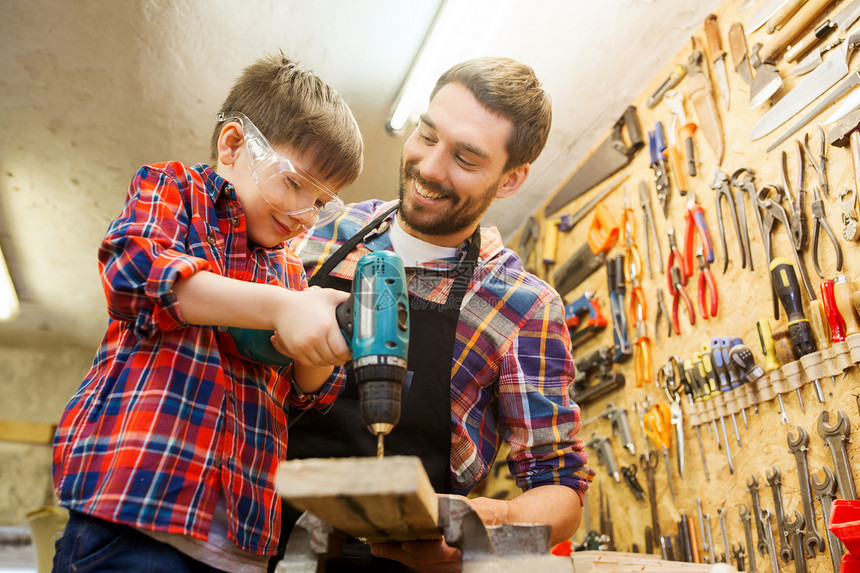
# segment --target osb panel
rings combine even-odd
[[[845,411],[853,426],[858,426],[858,405],[852,393],[858,392],[860,381],[856,366],[834,385],[828,377],[820,381],[826,402],[818,403],[811,383],[800,389],[806,411],[802,413],[794,390],[782,396],[791,425],[782,425],[776,399],[746,410],[750,428],[745,429],[740,412],[736,415],[742,446],[736,444],[730,417],[725,418],[735,473],[730,474],[725,455],[704,425],[699,429],[711,479],[706,482],[695,431],[686,419],[684,428],[686,468],[683,480],[678,474],[674,452],[672,456],[672,478],[676,488],[675,501],[670,497],[662,458],[656,470],[657,492],[662,534],[676,533],[681,513],[696,518],[696,498],[701,499],[704,513],[709,515],[717,555],[724,550],[716,510],[724,508],[729,543],[746,543],[737,508],[742,504],[752,505],[746,482],[751,475],[757,476],[762,507],[774,510],[774,502],[764,472],[775,465],[782,473],[784,508],[787,513],[801,507],[795,460],[789,452],[785,435],[799,424],[810,435],[809,468],[820,477],[822,465],[832,466],[830,452],[816,430],[817,415],[826,408],[834,422],[837,409]],[[720,303],[718,317],[702,321],[697,306],[698,269],[686,288],[698,317],[692,327],[681,309],[681,335],[666,339],[666,323],[660,325],[659,342],[652,342],[654,372],[672,356],[690,357],[714,336],[740,336],[763,364],[756,331],[756,319],[768,318],[776,335],[787,327],[783,308],[780,321],[774,321],[762,239],[754,217],[747,205],[747,222],[755,271],[741,269],[738,245],[727,208],[723,212],[730,259],[728,271],[722,274],[722,256],[715,207],[715,192],[710,188],[717,160],[698,129],[694,136],[698,176],[687,181],[702,207],[714,241],[715,262],[710,266],[716,280]],[[794,178],[796,159],[793,137],[769,154],[764,150],[792,121],[757,142],[748,141],[752,127],[769,107],[749,110],[749,88],[734,71],[731,58],[726,56],[732,103],[728,112],[723,105],[710,68],[727,148],[720,168],[729,175],[742,166],[755,170],[757,187],[767,182],[780,182],[780,151],[787,150],[790,177]],[[669,127],[671,116],[665,101],[649,110],[645,102],[677,64],[686,64],[691,48],[688,43],[632,104],[637,107],[646,146],[620,174],[595,188],[600,189],[623,173],[629,175],[626,185],[635,215],[637,245],[645,265],[647,260],[642,237],[645,232],[639,201],[639,180],[645,180],[650,189],[664,263],[668,260],[667,229],[674,227],[680,249],[683,253],[686,203],[672,182],[668,219],[663,216],[656,196],[647,146],[647,135],[659,120]],[[634,543],[644,547],[644,528],[651,523],[649,501],[636,501],[624,483],[615,483],[590,449],[590,461],[598,476],[590,494],[595,494],[599,486],[610,501],[618,550],[629,550]],[[644,441],[631,405],[649,396],[665,401],[665,394],[653,385],[637,389],[631,360],[617,367],[627,377],[626,387],[582,408],[584,420],[598,415],[609,401],[627,408],[638,454],[632,457],[614,437],[611,441],[620,467],[637,463]],[[860,289],[858,244],[841,241],[841,221],[836,203],[838,190],[853,184],[853,170],[849,150],[827,146],[830,195],[825,200],[829,222],[840,240],[844,256],[843,273],[852,278]],[[670,313],[673,303],[666,287],[666,275],[658,271],[656,257],[652,257],[654,278],[644,271],[641,283],[646,296],[648,333],[653,339],[657,286],[664,288]],[[739,14],[740,0],[726,2],[717,13],[723,48],[728,49],[727,31],[733,22],[746,23],[756,6]],[[595,290],[602,312],[610,318],[605,272],[600,270],[564,297],[569,302],[587,290]],[[560,235],[556,260],[563,262],[585,242],[590,214],[569,233]],[[778,223],[773,232],[773,254],[794,260],[786,232]],[[829,279],[837,274],[832,246],[824,235],[820,247],[822,269]],[[611,327],[573,351],[580,358],[601,345],[613,346]],[[805,203],[810,241],[804,256],[812,284],[817,289],[819,281],[812,264],[810,192]],[[605,419],[583,427],[582,436],[587,439],[593,431],[610,436],[611,428]],[[623,204],[623,184],[604,201],[620,217]],[[827,552],[809,561],[809,572],[832,570]],[[813,153],[817,153],[818,136],[814,121],[795,135],[810,134]],[[557,214],[574,213],[595,194],[592,190]],[[590,526],[598,527],[597,495],[590,495]],[[847,449],[853,466],[859,456],[855,429]],[[748,34],[748,46],[768,37],[763,29]],[[815,504],[818,532],[826,535],[820,504]],[[780,64],[786,91],[796,84],[796,78],[785,75],[786,64]],[[805,188],[810,191],[817,179],[807,164]],[[770,565],[766,556],[757,555],[757,569],[762,572]],[[709,62],[704,32],[696,34]],[[697,121],[693,106],[686,100],[687,117]],[[532,261],[538,269],[541,244],[537,244]],[[648,494],[645,475],[640,467],[637,477]],[[677,88],[687,97],[687,78]],[[624,253],[619,242],[610,255]],[[633,339],[633,326],[628,315],[629,334]],[[542,221],[542,207],[534,216]],[[629,308],[629,286],[624,308]],[[816,119],[822,122],[830,109]],[[582,539],[583,527],[576,537]]]

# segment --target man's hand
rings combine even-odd
[[[422,573],[459,573],[461,570],[462,554],[460,550],[450,546],[442,540],[431,540],[427,541],[411,541],[399,543],[372,544],[371,553],[375,556],[389,559],[400,562]]]

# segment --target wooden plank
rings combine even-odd
[[[0,441],[28,443],[33,444],[52,444],[54,434],[56,430],[56,425],[52,424],[23,422],[6,420],[0,420]]]
[[[368,543],[442,538],[438,523],[438,508],[436,495],[419,458],[411,456],[394,456],[381,459],[372,458],[310,459],[286,461],[280,464],[277,482],[278,491],[285,500],[296,508],[313,514],[332,526]]]

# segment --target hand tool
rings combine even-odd
[[[595,207],[595,213],[587,233],[587,241],[568,259],[557,268],[553,274],[553,281],[557,291],[563,296],[578,285],[604,264],[606,259],[605,254],[616,242],[620,233],[620,229],[617,220],[607,206],[599,201]]]
[[[644,491],[636,476],[637,468],[636,464],[631,466],[621,467],[620,471],[626,483],[636,499],[641,501],[644,500]]]
[[[769,372],[778,368],[779,364],[776,362],[776,358],[772,333],[769,322],[765,319],[761,319],[757,321],[757,331],[761,347],[761,351],[765,358],[765,365],[764,369],[765,373]],[[784,406],[781,393],[776,393],[778,400],[781,413],[781,420],[782,424],[788,424],[789,422]]]
[[[753,46],[751,59],[757,71],[752,83],[750,92],[751,96],[750,107],[755,108],[762,104],[778,91],[782,84],[782,80],[775,67],[767,62],[776,61],[775,57],[787,47],[833,0],[809,0],[779,32],[771,37],[764,46],[757,44]],[[756,65],[757,60],[762,63]]]
[[[770,152],[781,144],[829,107],[837,100],[860,84],[860,71],[854,71],[849,74],[839,85],[828,93],[823,99],[798,120],[778,138],[767,147],[766,151]],[[854,110],[847,110],[840,118]],[[779,127],[780,124],[773,127],[771,131]],[[831,123],[831,121],[826,120],[825,124]],[[860,94],[860,90],[854,92]]]
[[[716,317],[720,302],[719,295],[717,292],[717,284],[714,280],[714,274],[712,273],[701,247],[696,250],[696,260],[699,261],[699,312],[706,321],[710,317]],[[710,294],[710,306],[708,303],[708,294]]]
[[[594,449],[597,456],[598,462],[606,467],[608,473],[616,482],[620,483],[620,476],[616,459],[613,452],[609,438],[596,432],[592,432],[591,438],[586,444],[586,446]]]
[[[767,546],[771,564],[771,569],[772,573],[778,573],[778,558],[773,536],[773,532],[770,523],[771,517],[770,512],[766,509],[761,509],[760,512],[763,525],[767,539]]]
[[[831,519],[831,507],[836,495],[837,482],[832,470],[828,466],[823,466],[822,469],[825,474],[825,478],[821,481],[818,480],[815,474],[811,474],[811,480],[812,488],[819,500],[821,504],[825,524],[829,526]],[[828,541],[828,546],[832,564],[834,571],[839,571],[843,552],[842,548],[842,544],[836,535],[826,526]]]
[[[672,356],[658,372],[658,387],[663,390],[669,403],[670,422],[673,429],[675,447],[678,464],[679,477],[683,478],[685,465],[683,427],[683,413],[680,403],[680,392],[682,388],[681,375],[681,366],[677,357]],[[707,467],[705,471],[707,477]]]
[[[747,245],[744,244],[743,235],[741,231],[734,199],[729,188],[729,180],[726,174],[718,168],[714,168],[715,179],[709,186],[716,192],[715,197],[716,211],[717,215],[719,232],[724,255],[723,275],[727,271],[729,259],[727,248],[727,244],[722,215],[722,198],[725,197],[728,203],[736,236],[738,240],[742,262],[742,268],[746,268],[747,253],[749,249]]]
[[[695,312],[689,297],[683,287],[680,268],[675,266],[670,271],[672,282],[671,294],[673,295],[672,312],[672,323],[676,335],[680,335],[679,308],[680,299],[683,299],[685,304],[691,326],[695,324]]]
[[[630,312],[633,317],[637,317],[637,309],[641,307],[643,321],[647,316],[647,306],[640,282],[640,276],[642,268],[641,257],[635,242],[635,219],[632,207],[630,207],[628,192],[625,185],[624,193],[622,223],[621,225],[624,248],[623,278],[631,287]]]
[[[841,211],[841,220],[843,225],[842,236],[845,241],[852,242],[860,239],[860,222],[856,216],[854,206],[855,202],[856,192],[853,188],[848,187],[839,192],[837,204]],[[849,201],[845,198],[849,196],[853,197]]]
[[[685,514],[681,514],[678,522],[678,529],[679,533],[678,538],[678,548],[681,560],[688,563],[692,563],[697,562],[698,556],[694,555],[689,520]]]
[[[776,191],[781,200],[782,189],[775,185],[765,185],[761,190],[756,192],[754,206],[759,214],[760,228],[767,267],[769,269],[772,258],[772,231],[776,221],[776,209],[763,209],[760,201],[762,194],[771,189]],[[770,273],[768,273],[768,279],[771,284],[771,289],[774,319],[778,320],[780,316],[779,304],[774,283]]]
[[[622,173],[615,180],[595,195],[572,215],[563,215],[562,220],[563,224],[561,230],[571,230],[593,210],[612,192],[624,183],[630,177],[630,173]]]
[[[607,320],[600,310],[595,293],[587,289],[580,297],[564,306],[565,323],[570,332],[572,345],[595,334],[607,326]],[[588,319],[584,324],[580,330],[579,327],[582,323],[582,318],[587,315]]]
[[[716,396],[731,391],[727,362],[723,356],[722,349],[719,347],[721,338],[713,338],[710,347],[706,343],[702,345],[702,352],[703,358],[708,358],[704,362],[707,370],[707,363],[709,361],[717,379],[716,390],[712,393]],[[735,414],[731,412],[732,423],[737,444],[741,448],[741,441],[739,435]]]
[[[645,544],[645,552],[648,554],[653,554],[653,537],[652,530],[651,526],[646,526],[644,530]]]
[[[813,265],[815,270],[819,277],[823,279],[825,275],[821,272],[818,249],[820,230],[822,227],[833,245],[836,256],[836,268],[837,272],[842,270],[843,261],[842,250],[826,218],[825,205],[818,188],[813,186],[813,199],[810,207],[812,212],[814,221],[813,228]]]
[[[656,455],[647,457],[644,454],[640,456],[640,467],[645,473],[648,490],[648,494],[651,512],[651,519],[652,523],[651,527],[653,534],[656,538],[660,538],[660,530],[657,507],[657,498],[655,478],[655,469],[658,462]],[[646,446],[646,451],[649,449]]]
[[[643,307],[637,304],[636,313],[635,340],[633,344],[634,370],[637,388],[653,383],[652,374],[652,361],[650,345],[650,339],[647,335],[647,330],[643,312]]]
[[[784,3],[782,7],[768,19],[766,28],[767,34],[772,34],[781,29],[786,22],[792,17],[807,0],[791,0],[788,2]]]
[[[754,14],[753,13],[747,23],[747,27],[750,31],[754,31],[768,23],[771,19],[787,5],[796,0],[764,0],[757,8]]]
[[[627,324],[623,304],[625,288],[623,274],[623,256],[619,255],[612,259],[608,259],[606,264],[610,303],[613,326],[613,338],[614,342],[613,361],[617,363],[623,362],[632,357],[632,346],[627,331]]]
[[[646,412],[644,420],[646,434],[655,444],[659,445],[665,464],[667,472],[667,479],[671,496],[674,502],[675,497],[669,457],[669,451],[671,447],[672,437],[671,415],[668,407],[665,403],[659,402],[651,406],[651,408]]]
[[[833,279],[834,287],[834,298],[837,310],[843,318],[846,326],[845,333],[846,337],[860,333],[860,324],[857,313],[851,301],[852,294],[855,292],[853,281],[846,275],[838,275]]]
[[[810,322],[818,350],[822,350],[831,346],[831,336],[826,315],[827,315],[824,304],[821,300],[812,300],[810,303]],[[816,393],[819,403],[823,403],[824,401],[819,382],[816,378],[815,383]],[[835,386],[835,377],[831,376],[832,380]]]
[[[674,183],[679,195],[686,196],[688,191],[687,179],[685,173],[685,161],[679,143],[679,136],[678,134],[681,129],[680,119],[673,113],[670,120],[668,129],[666,136],[668,144],[665,153],[668,163],[667,167],[673,174]],[[692,143],[691,138],[688,142]],[[686,166],[689,167],[689,162]]]
[[[670,73],[655,91],[648,99],[646,104],[649,109],[653,108],[663,99],[667,92],[675,88],[686,75],[687,71],[684,65],[677,63]]]
[[[627,449],[631,455],[635,455],[635,447],[632,434],[629,423],[626,409],[616,406],[613,402],[609,402],[603,412],[596,417],[582,422],[583,426],[599,419],[604,419],[609,420],[613,435],[618,437],[623,447]]]
[[[651,245],[650,240],[653,240],[653,245],[657,256],[659,272],[663,273],[663,259],[654,221],[650,191],[644,180],[640,180],[639,187],[640,205],[643,212],[643,221],[644,229],[643,236],[645,243],[645,248],[648,265],[649,276],[653,279],[654,276],[651,263]]]
[[[821,189],[826,197],[829,197],[829,186],[827,174],[827,158],[826,154],[827,146],[827,138],[822,125],[817,125],[816,128],[819,135],[819,160],[816,164],[809,147],[809,133],[805,134],[804,139],[804,149],[809,162],[812,164]]]
[[[860,17],[860,0],[855,0],[845,6],[836,14],[832,17],[817,25],[814,30],[801,39],[793,43],[785,53],[784,58],[786,62],[791,62],[800,58],[821,41],[825,39],[836,30],[843,31],[851,27],[856,20]]]
[[[756,203],[757,191],[754,184],[755,174],[751,168],[745,167],[741,167],[731,174],[729,185],[737,189],[734,196],[736,211],[743,242],[746,250],[746,257],[749,263],[750,270],[753,271],[754,267],[751,251],[751,244],[746,219],[746,210],[744,198],[744,194],[748,195],[760,232],[762,232],[762,214]]]
[[[845,444],[848,440],[850,433],[850,420],[842,409],[837,411],[837,420],[835,425],[829,425],[829,413],[825,410],[820,413],[817,423],[818,434],[826,443],[830,450],[833,461],[840,493],[842,499],[856,500],[856,492],[850,463]]]
[[[724,394],[740,386],[741,382],[735,371],[735,366],[730,358],[731,339],[714,336],[711,340],[711,351],[714,357],[715,366],[720,378],[721,390]],[[731,412],[736,439],[739,447],[741,443],[737,429],[737,425],[734,412]],[[748,427],[746,420],[745,411],[741,407],[741,412],[744,418],[745,426]]]
[[[549,216],[626,166],[644,145],[638,115],[634,106],[628,106],[623,115],[615,122],[609,135],[577,169],[546,206],[544,212],[545,216]],[[628,146],[624,137],[625,127],[629,142]]]
[[[602,346],[582,357],[573,359],[576,372],[573,384],[569,388],[570,399],[582,406],[624,385],[626,380],[621,373],[612,370],[613,362],[612,349],[606,346]],[[598,380],[595,384],[588,384],[589,377]]]
[[[838,122],[829,132],[828,137],[830,144],[839,147],[849,147],[851,152],[852,161],[854,173],[854,198],[856,203],[860,180],[860,133],[857,132],[860,127],[860,109],[850,114]],[[858,41],[860,41],[860,32],[858,32]],[[852,205],[852,212],[857,207]]]
[[[728,111],[730,105],[730,94],[725,61],[726,53],[722,48],[716,14],[711,13],[707,16],[704,23],[705,32],[714,72],[717,79],[717,83],[720,89],[724,106]]]
[[[743,544],[739,542],[736,547],[734,543],[731,547],[732,551],[732,554],[737,564],[738,571],[745,571],[744,562],[744,557],[745,553]]]
[[[696,231],[699,236],[706,260],[710,263],[714,263],[714,250],[712,244],[711,235],[704,216],[704,210],[700,204],[696,201],[696,193],[692,192],[687,202],[687,210],[685,214],[686,227],[685,230],[685,240],[684,265],[683,270],[687,277],[692,277],[694,270],[693,266],[694,254],[694,235]],[[686,285],[686,278],[683,283]]]
[[[702,511],[701,499],[696,498],[696,503],[698,519],[700,530],[700,534],[702,541],[702,551],[709,554],[710,558],[710,562],[714,562],[712,544],[708,540],[705,533],[705,517]]]
[[[721,394],[718,383],[716,374],[714,367],[713,354],[709,351],[704,351],[696,355],[699,357],[697,367],[702,378],[707,381],[709,395],[704,399],[709,399]],[[720,423],[727,460],[727,463],[730,473],[733,474],[734,470],[725,424],[725,416],[720,414]]]
[[[687,283],[688,274],[685,262],[677,246],[674,227],[670,227],[667,233],[669,248],[669,256],[666,270],[667,282],[669,288],[670,294],[673,293],[673,286],[671,273],[673,268],[679,268],[679,278],[685,287]]]
[[[401,258],[393,252],[379,251],[365,254],[357,263],[351,296],[336,308],[336,318],[342,334],[347,340],[352,356],[352,372],[358,388],[360,417],[370,432],[378,437],[377,456],[382,457],[384,450],[384,438],[399,422],[401,407],[401,390],[406,375],[409,340],[409,305],[404,267]],[[238,351],[251,360],[265,364],[286,365],[292,363],[292,359],[279,353],[271,343],[273,331],[254,329],[227,328]]]
[[[634,401],[632,407],[636,413],[644,443],[644,447],[643,449],[645,458],[650,461],[650,448],[647,435],[645,431],[644,420],[645,413],[650,409],[654,402],[653,398],[649,395],[646,395],[641,404]]]
[[[759,207],[765,211],[768,217],[772,216],[775,219],[781,222],[786,232],[789,237],[789,241],[793,243],[794,239],[791,232],[789,218],[782,206],[778,203],[770,199],[765,198],[770,190],[776,188],[774,185],[765,185],[759,190],[758,201]],[[805,265],[804,261],[799,250],[793,247],[792,251],[796,262],[796,266],[805,290],[810,300],[817,298],[815,292],[811,284]],[[771,271],[771,275],[774,280],[774,288],[777,288],[776,279]],[[768,268],[772,269],[774,265],[772,259]],[[767,221],[763,213],[763,223]]]
[[[688,358],[683,361],[683,370],[684,376],[688,383],[688,389],[693,396],[695,403],[704,402],[706,393],[704,389],[704,384],[699,375],[697,363]],[[715,438],[719,450],[722,449],[718,434],[716,430],[716,424],[714,420],[711,420],[711,426],[705,425],[706,429],[711,436]],[[704,461],[704,453],[701,447],[700,449]],[[711,427],[713,425],[713,433]]]
[[[829,125],[838,121],[854,111],[860,108],[860,90],[855,90],[856,82],[850,84],[848,94],[835,109],[822,123],[825,125]],[[851,78],[856,75],[852,72],[839,86],[850,82]],[[833,98],[831,102],[836,100]]]
[[[648,132],[648,143],[650,158],[650,166],[654,174],[653,176],[658,200],[662,208],[665,217],[668,218],[668,197],[670,191],[665,151],[667,147],[662,122],[657,121],[654,131]]]
[[[721,507],[717,509],[717,516],[720,527],[722,540],[726,562],[730,564],[731,554],[730,543],[728,539],[725,521],[725,510]]]
[[[840,45],[845,41],[845,35],[831,40],[812,50],[788,72],[797,76],[806,74],[813,70],[822,63],[824,55]]]
[[[824,552],[824,539],[817,531],[807,459],[807,452],[809,448],[809,436],[802,427],[797,426],[797,437],[793,436],[790,431],[787,435],[787,441],[790,452],[794,455],[797,467],[797,472],[804,518],[807,525],[803,534],[803,546],[810,558],[814,558],[817,552]]]
[[[789,227],[794,249],[799,252],[806,250],[808,239],[805,214],[803,210],[803,201],[805,194],[803,187],[804,171],[805,163],[801,143],[797,140],[797,188],[796,193],[793,191],[787,168],[787,153],[783,150],[781,154],[781,175],[783,183],[784,194],[788,202],[789,208]]]
[[[803,547],[803,533],[805,526],[805,521],[803,516],[796,508],[794,511],[794,519],[790,522],[786,517],[784,525],[786,536],[791,539],[792,553],[794,557],[796,573],[806,573],[806,562]]]
[[[763,369],[756,363],[751,351],[745,346],[740,338],[732,338],[729,347],[729,362],[737,369],[737,374],[742,384],[749,384],[754,382],[764,374]],[[751,402],[756,415],[759,415],[757,404],[753,401]]]
[[[718,562],[715,555],[714,550],[714,543],[708,514],[704,514],[700,517],[703,521],[704,527],[704,533],[706,537],[708,548],[708,552],[709,562],[712,564]]]
[[[698,542],[695,529],[695,520],[687,515],[682,513],[681,517],[687,534],[687,538],[689,541],[688,545],[692,556],[691,562],[696,563],[701,563]]]
[[[750,140],[758,140],[773,131],[803,109],[849,73],[848,64],[848,57],[860,39],[860,31],[856,31],[850,35],[839,49],[834,51],[824,62],[813,70],[809,75],[762,116],[753,129]]]
[[[819,286],[821,293],[823,308],[829,326],[830,338],[829,342],[836,343],[845,341],[846,335],[846,324],[841,312],[836,301],[834,280],[822,280]],[[832,381],[835,386],[835,377],[832,377]]]
[[[749,551],[749,571],[756,573],[756,568],[755,555],[751,525],[750,511],[749,507],[744,503],[739,506],[739,517],[743,525],[746,543],[746,546]],[[761,546],[759,551],[762,551]]]
[[[656,292],[657,304],[657,309],[655,319],[655,335],[659,343],[659,324],[661,316],[667,322],[667,336],[671,337],[673,326],[669,320],[669,314],[665,302],[663,289],[658,287]]]
[[[743,342],[740,338],[714,337],[712,340],[712,346],[719,349],[729,374],[730,386],[732,390],[746,384],[747,379],[740,365],[731,359],[731,351],[735,346],[744,347]],[[750,403],[747,392],[741,393],[743,400],[739,403],[743,405],[740,409],[745,429],[749,429],[749,426],[746,413],[746,408]],[[756,414],[758,414],[756,404],[752,402],[753,407],[756,408]]]
[[[550,267],[556,263],[556,257],[560,220],[556,218],[545,220],[543,224],[542,239],[541,261],[544,266],[544,276],[545,280],[549,281],[549,273]]]
[[[752,79],[749,58],[747,54],[747,48],[744,30],[742,25],[736,22],[731,25],[728,32],[729,48],[735,70],[741,78],[747,85],[751,85]]]
[[[798,358],[816,351],[815,341],[809,321],[804,315],[802,297],[794,267],[790,261],[782,257],[778,257],[771,262],[770,270],[776,286],[777,293],[788,316],[788,329],[795,354]]]
[[[721,123],[717,111],[710,82],[702,67],[703,55],[702,50],[694,49],[688,57],[688,88],[687,97],[692,102],[698,118],[698,125],[702,130],[706,140],[714,153],[717,165],[721,164],[724,150],[724,143]]]
[[[663,536],[660,538],[661,548],[661,555],[663,560],[673,561],[675,560],[674,553],[672,546],[672,540],[671,536]]]
[[[771,489],[774,502],[774,520],[776,521],[780,545],[779,554],[783,562],[787,563],[795,557],[789,544],[785,529],[784,509],[781,488],[781,475],[779,470],[776,466],[772,466],[771,469],[766,471],[766,478]]]
[[[688,121],[684,108],[684,98],[682,92],[675,90],[669,90],[665,96],[666,103],[677,122],[678,127],[677,134],[684,142],[687,167],[687,173],[692,177],[696,176],[697,171],[694,146],[692,136],[698,126],[693,121]],[[686,195],[686,188],[678,190],[681,195]]]
[[[615,551],[614,532],[613,522],[611,516],[611,509],[607,499],[604,495],[601,488],[599,486],[599,495],[600,509],[599,514],[600,532],[605,538],[605,551]]]
[[[533,270],[530,264],[531,256],[539,237],[540,227],[538,221],[533,217],[529,217],[520,236],[518,250],[525,267],[527,271],[532,272]]]
[[[764,555],[767,550],[768,544],[768,538],[763,517],[762,509],[760,504],[758,490],[759,484],[756,475],[751,475],[747,480],[747,488],[751,495],[753,515],[756,524],[757,540],[758,538],[757,547],[760,554]]]

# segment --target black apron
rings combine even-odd
[[[450,493],[451,407],[450,403],[451,367],[461,304],[467,292],[480,250],[480,229],[476,229],[464,260],[457,268],[453,285],[445,303],[441,304],[410,296],[410,338],[407,379],[403,389],[401,418],[397,426],[384,439],[385,455],[415,455],[420,457],[436,493]],[[377,439],[359,420],[358,389],[348,368],[344,390],[327,413],[323,414],[316,410],[290,410],[287,459],[329,457],[375,457]],[[308,284],[351,292],[352,281],[328,274],[370,233],[378,228],[395,207],[385,212],[342,245],[309,280]],[[342,559],[329,559],[327,571],[362,571],[360,561],[368,560],[357,556],[340,570],[335,563]],[[285,505],[282,544],[286,539],[298,514]],[[372,558],[373,565],[368,564],[368,571],[412,571],[408,568],[391,568],[384,566],[394,562]],[[351,548],[370,557],[368,546],[361,544]],[[344,555],[350,554],[350,548],[344,545]]]

